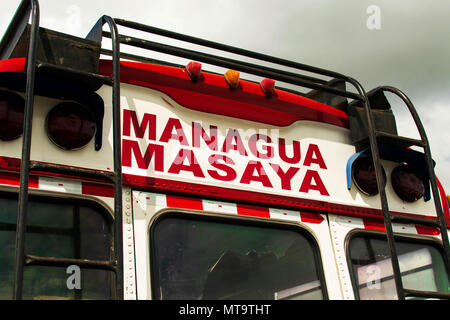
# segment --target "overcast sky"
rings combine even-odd
[[[450,25],[450,0],[295,0],[291,1],[245,0],[175,0],[148,1],[140,0],[117,1],[113,0],[80,0],[68,1],[40,0],[41,26],[83,37],[87,34],[98,19],[103,15],[127,19],[162,28],[275,56],[340,72],[357,79],[367,91],[379,85],[392,85],[404,91],[412,100],[421,116],[431,144],[433,157],[437,163],[435,170],[446,190],[450,194]],[[414,125],[397,99],[392,99],[400,134],[416,137]],[[20,1],[16,0],[2,0],[2,9],[0,13],[0,36],[4,32]]]

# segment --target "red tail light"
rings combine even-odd
[[[412,167],[406,164],[402,164],[394,169],[391,176],[392,185],[397,195],[403,200],[407,202],[413,202],[423,197],[425,189],[423,178],[419,171]]]
[[[23,130],[24,110],[24,106],[25,102],[23,98],[19,95],[15,93],[10,91],[0,90],[0,139],[6,141],[12,140],[17,138],[22,135]]]
[[[186,70],[188,74],[192,81],[198,81],[200,78],[201,80],[201,64],[197,62],[189,62],[186,66]]]
[[[274,94],[275,86],[275,81],[271,79],[266,79],[268,78],[264,79],[260,82],[260,84],[261,88],[266,97],[269,98]]]
[[[377,182],[376,180],[375,169],[372,161],[373,160],[366,156],[360,156],[353,164],[352,171],[353,179],[357,187],[365,194],[371,196],[378,194]],[[382,171],[384,176],[384,180],[386,181],[386,175],[384,170],[382,167]]]
[[[87,108],[80,104],[72,102],[63,102],[54,107],[47,115],[46,124],[47,134],[52,141],[61,148],[71,150],[80,148],[88,144],[94,135],[96,130],[95,118]]]

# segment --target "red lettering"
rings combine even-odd
[[[273,149],[273,147],[265,145],[261,146],[265,153],[261,153],[258,151],[256,142],[259,140],[262,140],[268,143],[271,143],[271,139],[269,136],[262,134],[253,134],[249,139],[248,144],[250,151],[257,157],[263,159],[268,159],[273,158],[274,154]]]
[[[279,155],[282,160],[287,163],[294,164],[296,164],[300,162],[301,156],[300,142],[293,140],[292,146],[293,148],[293,154],[291,158],[289,158],[286,154],[285,139],[281,138],[280,137],[278,142],[279,148]]]
[[[192,141],[193,147],[200,147],[200,137],[202,138],[210,149],[214,151],[218,151],[217,127],[211,125],[210,128],[210,134],[208,135],[203,128],[200,123],[193,122],[192,125]]]
[[[234,161],[230,158],[226,156],[220,155],[211,155],[208,159],[210,165],[217,169],[222,171],[225,172],[225,175],[221,175],[215,170],[207,170],[207,171],[212,178],[223,181],[231,181],[235,179],[237,175],[235,170],[231,167],[226,164],[228,164],[235,165]],[[219,163],[219,161],[223,161],[225,163]]]
[[[143,138],[146,130],[149,128],[148,135],[149,140],[156,140],[156,116],[152,114],[144,113],[144,115],[141,124],[139,124],[135,110],[131,110],[123,109],[123,136],[130,136],[131,130],[131,122],[133,126],[136,138]]]
[[[329,194],[326,189],[317,171],[311,170],[307,170],[301,186],[299,191],[302,192],[307,193],[311,190],[315,190],[319,191],[321,195],[328,196],[329,196]],[[315,184],[311,183],[314,179]]]
[[[262,165],[259,161],[249,161],[240,181],[240,183],[248,184],[252,181],[262,182],[263,186],[272,188],[273,187]],[[257,174],[258,175],[254,175],[255,169]]]
[[[185,134],[182,127],[180,120],[175,118],[169,118],[169,119],[164,129],[160,139],[161,142],[167,142],[171,139],[176,140],[180,142],[180,144],[187,146],[189,145]],[[174,128],[176,131],[176,133],[173,133]]]
[[[285,172],[283,171],[279,165],[270,163],[270,165],[277,174],[279,177],[281,181],[281,185],[282,189],[287,190],[291,190],[291,181],[293,177],[300,169],[301,168],[291,167]]]
[[[236,150],[238,151],[240,155],[247,156],[247,153],[243,144],[239,133],[238,130],[234,129],[229,129],[226,137],[222,147],[222,152],[227,152],[227,154],[229,150]],[[233,141],[237,142],[234,145]]]
[[[170,173],[178,174],[182,171],[187,171],[192,172],[195,177],[200,177],[204,178],[205,177],[197,160],[192,150],[180,149],[176,157],[168,171]],[[184,163],[187,158],[188,164],[185,165]]]
[[[313,163],[315,163],[319,165],[321,169],[327,169],[327,168],[324,161],[318,146],[315,144],[310,144],[307,151],[303,165],[305,166],[309,166]]]
[[[122,165],[128,167],[132,167],[132,155],[134,154],[138,167],[142,169],[148,169],[151,159],[154,158],[154,171],[164,171],[164,147],[160,145],[150,144],[148,145],[144,156],[142,156],[141,150],[138,142],[130,140],[124,139],[122,141]]]

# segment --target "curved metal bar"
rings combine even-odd
[[[354,154],[348,159],[346,167],[347,185],[348,190],[352,189],[351,188],[352,174],[352,166],[353,164],[359,156],[368,150],[366,147],[365,149],[361,151]]]
[[[18,207],[16,231],[14,279],[13,292],[13,299],[22,300],[24,267],[25,263],[25,241],[28,203],[28,188],[30,161],[31,141],[32,123],[34,99],[35,76],[36,70],[36,54],[39,26],[39,5],[37,0],[25,0],[30,2],[31,20],[30,39],[27,57],[27,62],[26,71],[27,75],[26,82],[26,94],[24,116],[22,151],[20,174],[20,183]]]
[[[386,231],[386,234],[390,252],[390,256],[392,265],[394,278],[397,294],[399,300],[404,300],[405,296],[403,284],[401,277],[400,268],[393,233],[393,229],[387,199],[385,188],[385,178],[382,172],[382,167],[381,167],[379,150],[377,140],[375,133],[375,124],[371,112],[369,100],[367,94],[361,84],[356,80],[352,78],[347,78],[348,82],[352,84],[356,88],[360,95],[364,97],[364,101],[363,101],[365,112],[368,128],[368,133],[372,158],[375,170],[378,190],[383,214]]]
[[[113,95],[112,99],[113,107],[113,146],[114,168],[115,176],[114,199],[114,203],[115,221],[114,219],[115,235],[114,252],[117,263],[116,276],[116,299],[123,299],[123,245],[122,236],[123,232],[122,219],[122,209],[123,205],[122,200],[122,176],[121,153],[121,138],[120,101],[120,48],[119,35],[116,23],[111,17],[105,15],[101,18],[103,22],[102,24],[107,23],[111,31],[112,49],[112,54]]]
[[[389,86],[381,86],[376,89],[390,92],[396,95],[403,100],[410,112],[413,118],[420,135],[425,153],[425,159],[431,186],[435,206],[440,225],[442,239],[445,255],[447,269],[447,273],[450,274],[450,247],[445,218],[444,216],[439,193],[437,186],[436,177],[429,142],[426,133],[419,116],[413,104],[406,94],[396,88]]]
[[[314,73],[340,79],[346,79],[346,76],[337,72],[311,66],[284,59],[274,57],[264,54],[243,49],[231,46],[194,37],[166,30],[138,23],[129,21],[123,19],[113,18],[118,25],[166,37],[203,46],[244,56],[251,58],[265,61],[289,67]]]

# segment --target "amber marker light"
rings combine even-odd
[[[232,70],[228,70],[224,75],[226,81],[229,86],[233,89],[237,89],[239,86],[239,80],[240,74],[238,71]]]

